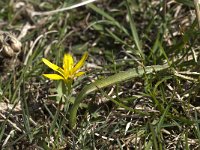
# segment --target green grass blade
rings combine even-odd
[[[116,35],[111,31],[108,29],[105,30],[111,35],[109,36],[113,37],[116,41],[128,46],[126,42],[125,42]]]
[[[147,112],[140,111],[127,106],[126,106],[124,103],[120,102],[124,100],[119,101],[119,100],[114,99],[108,95],[101,89],[99,89],[100,91],[103,95],[105,97],[120,107],[121,107],[128,111],[135,112],[133,113],[138,113],[143,116],[148,115],[150,114]]]
[[[200,144],[200,130],[198,121],[197,112],[195,109],[195,124],[196,130],[195,130],[197,135],[199,144]]]
[[[98,90],[99,89],[107,87],[112,85],[118,83],[132,79],[132,78],[141,76],[144,74],[146,74],[151,73],[155,71],[159,71],[165,69],[169,67],[168,65],[156,65],[154,66],[140,67],[128,70],[127,71],[118,73],[103,79],[99,80],[84,87],[82,91],[81,91],[77,97],[73,106],[70,112],[70,125],[71,127],[75,127],[76,121],[77,111],[79,107],[79,105],[82,101],[84,97],[85,97],[89,94],[93,92]]]
[[[160,119],[156,129],[156,131],[158,138],[158,144],[160,149],[164,149],[164,145],[160,144],[162,143],[161,136],[161,130],[166,116],[171,106],[172,105],[168,105]]]
[[[134,42],[135,42],[136,46],[139,51],[140,54],[143,59],[144,59],[144,54],[142,50],[141,43],[139,39],[139,38],[136,28],[133,18],[131,14],[131,11],[127,0],[126,0],[126,4],[128,12],[128,15],[130,23],[131,30]]]
[[[190,7],[194,7],[194,5],[193,1],[189,0],[176,0],[177,2],[182,3],[182,4]]]
[[[28,105],[27,100],[25,97],[25,92],[22,96],[23,101],[22,102],[22,107],[23,105],[22,110],[22,114],[24,115],[22,115],[24,123],[25,128],[27,131],[30,142],[31,141],[32,143],[33,137],[31,130],[29,119],[30,118]],[[24,79],[22,84],[23,88],[23,91],[25,91],[25,83]]]
[[[108,20],[110,20],[112,22],[127,35],[129,35],[128,31],[125,29],[127,28],[125,28],[116,20],[111,16],[102,10],[97,7],[93,4],[89,4],[86,6],[88,6],[96,12],[103,16],[104,17]]]
[[[53,118],[53,121],[50,127],[49,134],[49,135],[53,135],[52,134],[56,126],[57,122],[59,118],[60,109],[58,108],[56,111],[56,112]]]
[[[151,133],[152,137],[151,135],[151,140],[153,144],[153,149],[158,150],[158,141],[156,137],[157,137],[154,126],[151,124],[149,124]]]

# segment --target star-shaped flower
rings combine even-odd
[[[82,75],[86,73],[78,70],[84,65],[84,64],[88,56],[88,54],[89,53],[85,52],[81,59],[78,63],[74,64],[74,60],[71,54],[68,53],[64,55],[63,62],[63,66],[62,68],[52,63],[46,59],[44,58],[42,58],[42,61],[50,68],[58,73],[59,74],[44,74],[42,75],[50,79],[55,80],[64,80],[66,82],[70,79],[74,80],[73,79]]]

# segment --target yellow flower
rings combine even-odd
[[[55,80],[64,80],[66,83],[68,79],[73,79],[80,76],[84,74],[86,72],[78,71],[84,64],[88,56],[88,55],[87,51],[82,57],[80,61],[76,64],[74,64],[74,61],[72,55],[70,54],[69,53],[64,55],[63,62],[63,68],[60,67],[52,63],[46,59],[44,58],[42,58],[42,61],[50,68],[57,72],[59,73],[57,74],[44,74],[42,75],[50,79]]]

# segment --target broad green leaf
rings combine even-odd
[[[86,96],[91,93],[98,90],[124,81],[127,81],[135,77],[138,77],[144,75],[142,74],[146,74],[153,73],[153,72],[163,70],[169,67],[168,65],[154,65],[156,66],[152,66],[140,67],[132,69],[122,72],[115,74],[106,78],[95,81],[95,82],[85,86],[82,90],[78,95],[72,108],[70,112],[70,125],[72,128],[76,126],[77,111],[79,107],[79,105]]]

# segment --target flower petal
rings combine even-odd
[[[68,53],[69,54],[65,54],[63,60],[63,68],[65,72],[67,72],[71,70],[73,68],[74,62],[72,55]]]
[[[63,77],[64,75],[64,73],[63,69],[56,65],[52,63],[46,59],[44,58],[42,58],[42,60],[47,66],[53,70],[59,72]]]
[[[79,72],[74,75],[77,77],[81,76],[85,74],[85,72]]]
[[[84,64],[88,56],[88,52],[85,52],[81,59],[75,66],[72,70],[72,74],[76,74],[74,73],[81,68]]]
[[[62,80],[60,79],[64,80],[65,79],[61,76],[57,74],[44,74],[42,75],[50,79],[55,80]]]

